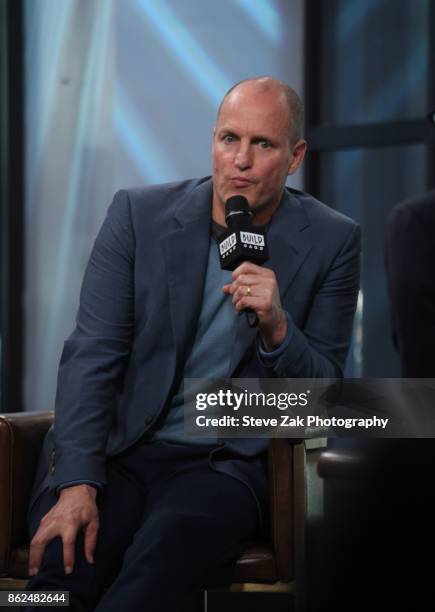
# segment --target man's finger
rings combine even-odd
[[[39,534],[39,530],[38,530],[32,540],[30,544],[29,559],[29,575],[32,576],[36,574],[39,570],[48,540],[43,540]]]
[[[268,282],[268,278],[261,274],[255,274],[257,275],[249,274],[240,274],[233,282],[234,285],[239,286],[246,286],[263,284],[264,282]]]
[[[68,574],[72,573],[74,567],[75,555],[75,543],[77,531],[75,530],[69,529],[66,533],[62,535],[63,547],[63,553],[64,565],[65,573]]]
[[[233,280],[239,276],[241,274],[251,273],[253,274],[257,273],[263,269],[265,269],[254,263],[245,261],[241,264],[233,271],[232,276]]]
[[[246,298],[250,299],[254,298],[263,298],[265,301],[265,307],[267,304],[268,298],[270,298],[270,292],[266,289],[260,286],[249,286],[250,290],[251,291],[247,291],[247,288],[244,284],[243,286],[237,287],[233,293],[233,297],[232,300],[233,304],[237,304],[241,299]]]
[[[239,312],[247,308],[254,310],[257,314],[257,315],[261,314],[262,310],[265,307],[261,298],[257,298],[250,296],[252,297],[243,297],[235,303],[235,308],[237,312]]]
[[[96,545],[97,538],[99,526],[98,525],[98,521],[95,520],[90,522],[88,526],[85,528],[84,537],[84,548],[85,556],[89,564],[90,563],[94,563],[94,553]]]

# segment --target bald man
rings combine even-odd
[[[306,194],[285,187],[286,178],[299,169],[308,146],[302,137],[303,107],[295,91],[269,76],[241,81],[226,94],[219,109],[212,145],[212,177],[117,192],[97,237],[84,278],[76,328],[65,343],[60,365],[54,427],[48,433],[39,465],[30,510],[31,548],[29,589],[68,589],[73,610],[126,610],[179,611],[210,572],[232,563],[259,533],[267,517],[266,439],[192,439],[183,434],[183,378],[268,377],[341,377],[348,349],[359,284],[360,235],[357,224]],[[232,273],[220,269],[217,241],[225,230],[225,201],[234,194],[246,196],[253,215],[253,223],[266,229],[271,260],[263,267],[244,262]],[[253,330],[239,314],[249,307],[258,316],[258,326]]]

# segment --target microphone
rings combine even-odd
[[[225,218],[228,229],[221,237],[218,242],[220,263],[222,269],[233,271],[244,261],[248,261],[262,266],[269,258],[265,233],[263,229],[253,226],[251,221],[252,213],[249,206],[248,200],[243,196],[232,196],[225,202]],[[256,312],[249,308],[245,310],[248,322],[251,327],[255,327],[258,323],[258,318]]]

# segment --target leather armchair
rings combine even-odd
[[[247,550],[232,569],[230,575],[213,577],[210,582],[212,586],[233,584],[232,590],[242,590],[234,584],[258,583],[264,585],[278,584],[277,590],[291,590],[290,584],[299,582],[299,570],[303,567],[305,499],[305,451],[304,442],[300,440],[275,439],[270,442],[269,455],[269,465],[271,500],[271,532],[269,541],[261,542]],[[26,515],[38,458],[44,436],[53,421],[53,412],[34,413],[12,413],[0,415],[0,588],[26,588],[29,537],[27,529]]]

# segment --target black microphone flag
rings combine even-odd
[[[252,225],[251,217],[252,215],[247,199],[242,196],[233,196],[226,201],[225,208],[225,218],[229,229],[222,235],[218,242],[221,268],[227,270],[233,271],[244,261],[249,261],[258,265],[264,264],[269,259],[265,233],[262,228],[258,228]]]

